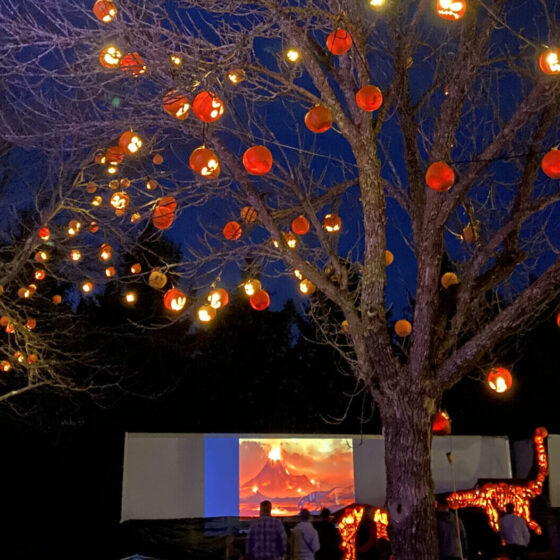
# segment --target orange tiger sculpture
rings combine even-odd
[[[514,513],[524,519],[529,527],[537,534],[542,534],[542,528],[531,518],[530,507],[530,501],[542,493],[544,480],[548,474],[548,460],[544,441],[548,435],[546,428],[537,428],[533,437],[537,459],[538,471],[534,480],[530,480],[524,485],[516,485],[503,482],[484,484],[480,489],[465,490],[452,493],[447,499],[449,506],[454,509],[469,507],[479,507],[485,509],[490,525],[494,531],[499,532],[498,521],[499,511],[505,512],[507,503],[512,503],[514,507]]]

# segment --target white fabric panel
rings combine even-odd
[[[199,435],[127,433],[125,439],[121,521],[132,519],[167,519],[204,516],[204,435]]]
[[[549,459],[549,481],[550,503],[550,507],[560,507],[560,435],[549,435],[547,440]]]

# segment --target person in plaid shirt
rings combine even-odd
[[[251,527],[248,534],[247,545],[247,555],[250,560],[278,560],[285,556],[287,549],[287,536],[282,522],[278,519],[271,517],[272,503],[267,500],[260,503],[260,517]]]

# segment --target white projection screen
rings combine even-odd
[[[354,501],[383,507],[385,500],[385,468],[382,436],[352,436],[209,434],[161,434],[127,433],[125,440],[121,520],[146,519],[173,519],[199,517],[246,516],[256,515],[258,503],[263,499],[271,499],[278,515],[292,515],[302,506],[314,511],[326,505],[335,511]],[[502,437],[448,436],[434,438],[432,453],[432,467],[436,492],[452,491],[454,476],[457,489],[471,488],[480,479],[511,479],[512,473],[508,438]],[[446,456],[449,451],[453,455],[453,473]]]

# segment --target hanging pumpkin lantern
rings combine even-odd
[[[112,254],[112,248],[109,244],[105,243],[103,243],[100,247],[98,255],[100,260],[105,261],[109,260],[111,258]]]
[[[212,321],[216,315],[216,310],[209,305],[203,305],[198,309],[197,314],[199,320],[204,323]]]
[[[336,214],[327,214],[323,220],[323,226],[325,230],[329,233],[335,233],[340,231],[341,227],[341,221],[340,217]]]
[[[37,262],[45,262],[48,260],[49,256],[47,252],[45,251],[39,251],[35,254],[34,259]]]
[[[453,272],[447,272],[442,275],[441,279],[441,283],[443,287],[443,288],[448,289],[452,286],[458,284],[459,282],[458,275]]]
[[[172,90],[167,93],[163,99],[163,107],[164,111],[179,120],[185,120],[189,115],[191,106],[186,96],[178,92],[178,90]]]
[[[547,153],[543,158],[541,163],[541,167],[543,171],[549,178],[554,179],[560,179],[560,150],[554,148]]]
[[[142,140],[138,134],[131,130],[125,132],[120,136],[119,141],[119,145],[121,149],[125,152],[129,154],[133,154],[137,152],[141,148],[143,144]]]
[[[309,130],[315,133],[323,133],[331,128],[333,122],[331,110],[322,105],[316,105],[306,113],[304,120],[305,124]]]
[[[425,178],[427,185],[434,190],[441,192],[448,191],[453,186],[455,179],[455,175],[452,168],[444,162],[438,161],[429,166]]]
[[[91,222],[89,227],[89,231],[92,233],[96,233],[99,231],[99,227],[97,223],[95,222]]]
[[[153,269],[150,273],[148,280],[148,285],[154,289],[162,289],[166,285],[167,281],[167,277],[162,271],[158,269]]]
[[[383,100],[383,96],[381,91],[378,87],[371,85],[365,85],[355,95],[356,102],[359,108],[367,112],[371,112],[375,111],[381,107]]]
[[[15,325],[12,323],[8,323],[5,328],[5,332],[8,334],[13,334],[15,331]]]
[[[91,202],[91,205],[95,207],[98,207],[102,205],[103,200],[101,196],[98,195],[94,197]]]
[[[242,68],[234,68],[228,72],[227,76],[229,80],[232,84],[237,85],[245,80],[246,76],[246,71]]]
[[[393,262],[394,260],[394,256],[392,252],[388,250],[386,250],[385,253],[385,264],[386,266],[390,266]]]
[[[81,289],[84,294],[88,294],[92,292],[93,288],[93,284],[92,281],[88,280],[85,280],[81,285]]]
[[[450,435],[451,431],[451,423],[450,418],[447,412],[443,411],[439,411],[437,414],[433,424],[432,432],[435,435],[443,436]]]
[[[264,310],[268,308],[270,304],[270,299],[269,295],[265,290],[261,289],[250,297],[249,302],[251,306],[254,310],[260,311]]]
[[[171,63],[175,66],[180,67],[182,64],[182,59],[180,56],[173,54],[169,56]]]
[[[11,364],[7,360],[4,360],[0,361],[0,371],[5,372],[9,372],[12,368]]]
[[[108,175],[112,175],[116,174],[118,170],[118,166],[115,164],[111,164],[106,167],[106,172]]]
[[[560,328],[560,313],[558,313],[556,319],[557,326]]]
[[[152,215],[152,223],[157,229],[164,230],[169,228],[173,223],[175,215],[175,212],[177,205],[175,198],[171,196],[167,196],[160,199],[157,204]]]
[[[81,224],[78,220],[72,219],[68,224],[67,230],[67,234],[69,237],[73,237],[78,234],[81,229]]]
[[[115,276],[116,271],[114,267],[112,266],[110,266],[105,269],[105,275],[107,278],[111,278]]]
[[[273,163],[273,158],[269,149],[264,146],[257,145],[250,148],[245,151],[242,158],[243,164],[248,173],[255,175],[263,175],[269,172]]]
[[[301,294],[307,296],[311,295],[316,291],[316,287],[310,280],[304,279],[299,284],[298,288]]]
[[[437,6],[436,4],[437,13],[440,17],[447,20],[454,21],[461,19],[464,15],[466,11],[467,5],[466,0],[437,0]]]
[[[542,72],[548,75],[554,75],[560,74],[560,49],[551,49],[546,50],[542,52],[539,58],[539,65]]]
[[[294,276],[300,281],[304,279],[301,271],[297,269],[296,269],[292,272],[294,272]]]
[[[213,93],[208,91],[202,91],[193,99],[193,112],[201,121],[209,123],[214,122],[222,116],[225,110],[224,105],[220,98]]]
[[[132,53],[128,53],[120,59],[120,69],[124,72],[131,75],[136,78],[141,74],[146,73],[146,66],[142,57],[136,52]]]
[[[123,210],[129,205],[130,199],[128,195],[124,192],[120,191],[115,193],[111,196],[110,203],[112,207],[118,210]]]
[[[189,164],[192,170],[204,177],[211,178],[217,178],[220,173],[220,168],[219,161],[216,155],[212,150],[205,147],[205,146],[201,146],[192,152],[189,160]]]
[[[512,376],[509,370],[505,368],[501,367],[495,367],[491,369],[488,375],[487,380],[489,387],[494,391],[498,393],[503,393],[510,389],[512,385]]]
[[[25,358],[22,352],[18,351],[16,351],[13,356],[15,360],[19,363],[23,363],[25,359]]]
[[[18,297],[22,299],[26,299],[30,298],[33,294],[33,293],[30,289],[25,287],[22,287],[18,289],[17,293]]]
[[[240,215],[241,219],[248,223],[253,223],[256,221],[257,217],[257,213],[256,209],[250,206],[246,206],[241,209]]]
[[[25,325],[28,330],[33,330],[36,326],[37,323],[35,319],[31,318],[27,320]]]
[[[226,290],[218,288],[211,291],[207,298],[210,306],[214,309],[219,309],[224,307],[228,305],[229,301],[229,296]]]
[[[32,365],[36,363],[38,360],[38,358],[36,354],[32,354],[28,356],[27,361],[28,365]]]
[[[469,224],[463,228],[461,235],[462,240],[466,243],[468,244],[472,244],[475,239],[475,234],[472,225]]]
[[[342,29],[338,29],[332,32],[331,32],[326,41],[327,48],[332,54],[337,55],[341,55],[347,52],[351,48],[352,44],[352,39],[350,35],[346,30]]]
[[[146,183],[146,189],[149,190],[154,190],[157,188],[158,184],[156,180],[154,179],[149,179]]]
[[[293,220],[291,224],[291,228],[293,232],[297,235],[304,235],[308,233],[310,228],[310,224],[306,217],[302,215],[300,215]]]
[[[69,254],[70,259],[75,262],[78,262],[81,258],[81,252],[77,249],[72,249]]]
[[[38,234],[39,238],[43,241],[47,242],[50,238],[50,231],[48,227],[44,226],[39,229]]]
[[[396,322],[394,328],[396,334],[400,337],[405,337],[409,336],[412,330],[412,325],[408,320],[402,319]]]
[[[114,3],[107,0],[97,0],[93,7],[93,12],[96,17],[101,21],[105,23],[109,23],[113,20],[117,13],[117,9]]]
[[[160,154],[155,154],[152,159],[153,164],[156,165],[160,165],[163,163],[164,159],[162,155]]]
[[[223,234],[226,239],[231,240],[236,240],[240,238],[242,233],[242,229],[240,224],[235,221],[230,221],[224,226],[223,230]]]
[[[43,280],[46,276],[46,271],[43,269],[36,269],[34,272],[34,278],[39,281]]]
[[[113,46],[109,46],[102,50],[99,56],[99,62],[103,67],[112,69],[118,67],[120,63],[122,56],[121,52],[117,48]],[[100,161],[99,163],[104,163]]]
[[[141,264],[139,263],[134,263],[130,268],[130,269],[131,274],[138,274],[141,272],[142,268]]]
[[[137,300],[137,296],[136,292],[132,291],[128,291],[127,293],[126,291],[124,298],[124,302],[129,305],[133,305]]]
[[[287,60],[293,63],[297,62],[299,60],[300,54],[298,50],[294,48],[289,48],[285,53]]]
[[[58,305],[62,303],[62,297],[59,295],[54,295],[52,298],[52,303],[56,305]]]
[[[244,291],[247,296],[252,296],[261,290],[262,288],[261,282],[257,279],[249,279],[243,283],[243,287]]]
[[[186,305],[187,301],[186,296],[184,292],[175,288],[170,289],[164,294],[163,301],[165,308],[173,312],[179,312],[183,310]]]
[[[122,162],[124,158],[125,154],[124,150],[119,146],[113,146],[108,148],[105,155],[106,160],[109,164],[115,166]]]
[[[135,213],[131,215],[130,219],[131,223],[135,224],[140,222],[141,218],[141,217],[140,213],[136,212]]]
[[[94,182],[88,182],[86,186],[86,191],[90,194],[92,194],[96,192],[97,188],[97,184]]]

